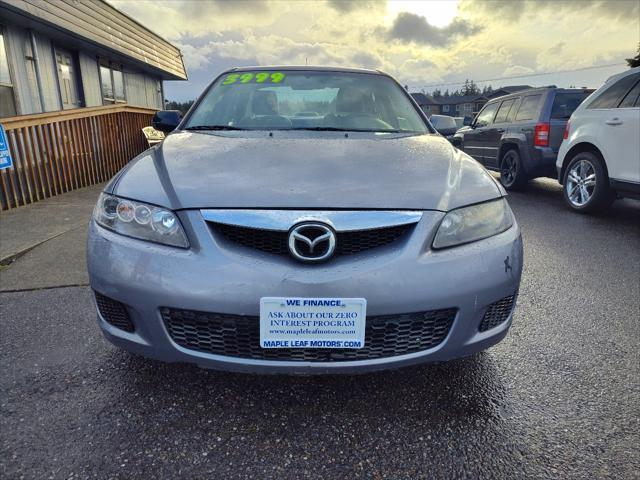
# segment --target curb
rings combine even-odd
[[[77,225],[64,231],[50,236],[43,240],[39,241],[20,250],[0,258],[0,266],[7,266],[16,261],[16,260],[30,251],[45,243],[49,241],[72,231],[82,226],[81,225]]]

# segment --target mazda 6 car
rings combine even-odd
[[[157,113],[153,127],[168,133],[165,140],[134,159],[110,181],[97,201],[88,235],[88,266],[100,327],[109,341],[131,352],[169,362],[190,362],[207,368],[264,373],[353,373],[470,356],[501,341],[511,325],[522,269],[522,238],[502,187],[480,164],[438,135],[413,99],[392,77],[376,71],[307,67],[264,67],[231,69],[214,80],[183,119],[174,110]]]

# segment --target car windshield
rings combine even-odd
[[[225,74],[210,88],[189,118],[185,128],[191,130],[330,130],[342,131],[405,132],[418,134],[431,133],[401,87],[390,78],[384,75],[346,72],[286,71],[245,71]]]

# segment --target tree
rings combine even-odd
[[[640,43],[639,43],[637,52],[638,52],[636,56],[635,57],[626,59],[626,61],[630,68],[639,67],[640,65]]]
[[[458,94],[461,95],[465,96],[470,95],[476,95],[480,94],[480,90],[476,83],[472,80],[466,79],[461,90],[460,90]]]
[[[435,89],[434,91],[433,89],[432,95],[435,99],[436,98],[442,97],[442,93],[440,89]]]
[[[470,83],[468,79],[466,79],[464,83],[464,85],[462,89],[462,94],[465,95],[469,95],[470,85]]]
[[[493,90],[492,86],[490,85],[486,85],[482,87],[481,93],[482,95],[486,95],[491,93]]]
[[[186,102],[179,102],[167,100],[165,102],[165,109],[170,110],[178,110],[184,114],[186,113],[193,104],[195,100],[191,100]]]

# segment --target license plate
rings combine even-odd
[[[364,346],[366,314],[366,298],[308,298],[286,297],[262,297],[260,303],[260,343],[262,348],[343,348],[358,349]]]

